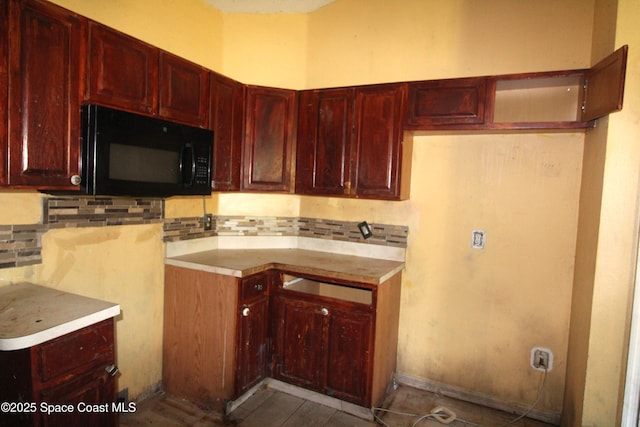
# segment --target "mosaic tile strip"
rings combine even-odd
[[[41,252],[42,246],[42,235],[46,230],[46,226],[38,224],[29,224],[25,225],[0,225],[0,269],[18,267],[39,264],[42,262]]]
[[[299,236],[344,241],[407,248],[408,227],[395,225],[377,224],[373,223],[369,224],[372,230],[373,234],[370,238],[364,239],[361,234],[358,227],[358,222],[341,221],[311,218],[299,218]]]
[[[89,227],[159,223],[163,222],[164,203],[162,199],[101,198],[48,198],[44,199],[44,218],[49,228]]]
[[[373,237],[364,240],[357,226],[358,222],[354,222],[309,218],[283,217],[233,216],[219,216],[214,218],[214,225],[211,231],[204,232],[202,218],[196,217],[166,219],[164,227],[164,241],[171,241],[185,240],[208,236],[298,236],[327,239],[405,248],[407,247],[408,227],[382,224],[370,224],[373,232]]]
[[[163,241],[176,241],[215,236],[217,235],[216,228],[216,221],[215,216],[212,225],[212,230],[204,230],[204,217],[190,217],[188,218],[177,218],[165,219],[163,227]]]
[[[218,235],[265,236],[296,236],[298,231],[297,218],[285,217],[269,217],[247,216],[233,217],[235,216],[217,216],[216,221],[217,226],[216,229]]]

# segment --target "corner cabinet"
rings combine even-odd
[[[395,371],[400,295],[400,274],[396,275],[378,286],[349,282],[339,282],[320,277],[292,275],[280,271],[279,279],[273,288],[272,327],[272,374],[274,378],[365,407],[380,404]]]
[[[7,160],[6,184],[12,187],[25,187],[43,189],[77,189],[71,183],[71,176],[79,174],[80,118],[80,97],[84,86],[81,78],[83,71],[85,21],[80,17],[50,3],[36,0],[2,2],[1,19],[7,19],[4,15],[8,4],[8,26],[2,25],[8,32],[8,42],[1,41],[0,53],[8,49],[8,71],[0,68],[0,77],[7,76],[7,85],[0,92],[7,90],[8,100]],[[0,157],[4,159],[4,152]]]
[[[296,193],[305,194],[390,199],[402,199],[408,197],[408,175],[411,150],[404,144],[402,122],[406,99],[406,86],[401,83],[357,87],[304,91],[300,93],[298,139],[296,173]]]
[[[294,275],[281,270],[268,270],[240,278],[189,268],[165,265],[164,343],[163,350],[163,385],[167,392],[222,410],[231,402],[266,378],[271,377],[365,407],[380,404],[392,379],[396,366],[401,284],[401,273],[395,274],[379,285],[336,280],[324,277]]]
[[[245,130],[242,157],[243,166],[242,171],[242,190],[256,191],[289,192],[293,191],[293,160],[295,156],[296,137],[295,133],[297,116],[296,111],[296,103],[297,95],[296,91],[283,89],[255,86],[247,86],[246,90],[245,119]]]
[[[101,322],[26,349],[10,351],[0,351],[0,363],[3,367],[3,374],[0,378],[0,401],[5,402],[20,402],[37,405],[38,409],[0,413],[0,424],[15,426],[82,426],[115,427],[118,423],[117,414],[111,406],[116,400],[116,375],[114,340],[114,322],[111,318]],[[40,410],[41,401],[51,405],[73,405],[74,410],[70,412],[54,412],[48,415]],[[98,406],[104,410],[93,412],[85,412],[77,410],[78,404]]]

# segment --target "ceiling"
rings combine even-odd
[[[224,13],[307,13],[313,11],[333,2],[334,0],[204,0]]]

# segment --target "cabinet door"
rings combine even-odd
[[[9,79],[8,83],[10,128],[8,142],[9,161],[8,166],[8,184],[14,186],[26,186],[40,188],[74,189],[70,182],[71,176],[78,174],[80,145],[79,132],[80,115],[81,61],[84,57],[83,30],[85,23],[80,17],[49,3],[34,1],[16,1],[9,1],[10,12],[9,25]]]
[[[160,52],[159,63],[160,84],[159,89],[159,117],[186,123],[195,126],[208,127],[209,91],[209,72],[205,68],[165,52]]]
[[[51,405],[72,405],[76,410],[69,412],[39,413],[41,426],[56,426],[83,427],[87,426],[106,427],[117,427],[117,413],[113,412],[111,406],[115,399],[116,391],[115,378],[110,376],[101,366],[94,371],[41,393],[38,397],[38,401],[47,403]],[[81,411],[80,408],[89,408],[89,411]]]
[[[354,96],[354,90],[350,88],[342,89],[314,90],[301,92],[299,103],[298,134],[296,177],[296,193],[303,194],[343,195],[350,193],[351,181],[351,173],[350,160],[352,155]]]
[[[214,130],[213,163],[212,177],[214,190],[236,191],[240,189],[241,152],[242,146],[244,109],[244,85],[238,82],[216,73],[211,72],[210,127]]]
[[[266,372],[268,351],[267,347],[268,305],[268,298],[264,295],[256,300],[241,304],[239,309],[238,328],[238,345],[236,379],[236,395],[238,396],[259,382],[266,376]]]
[[[8,97],[8,49],[9,27],[8,23],[9,7],[9,2],[1,2],[0,5],[0,105],[3,107],[0,107],[0,185],[6,185],[6,167],[8,131],[8,111],[7,107]]]
[[[371,390],[370,371],[372,364],[373,322],[371,314],[332,308],[328,315],[328,329],[327,358],[330,365],[326,370],[325,388],[324,392],[339,399],[366,406],[369,405]]]
[[[355,172],[356,176],[355,195],[364,197],[388,199],[396,199],[402,197],[401,191],[402,145],[402,131],[401,120],[404,108],[405,90],[406,86],[399,84],[389,84],[376,86],[356,88],[355,141],[357,153],[355,160]]]
[[[243,190],[290,192],[292,188],[292,166],[295,144],[296,92],[291,90],[250,86],[247,89],[246,121],[245,137],[243,147]]]
[[[274,298],[275,304],[273,361],[274,365],[273,377],[300,386],[322,392],[322,383],[326,362],[325,351],[322,345],[323,340],[325,316],[321,313],[322,306],[305,301],[279,295]]]
[[[127,110],[149,114],[157,114],[158,96],[158,49],[119,32],[108,28],[92,21],[90,25],[87,72],[88,80],[88,99],[106,105]]]
[[[584,107],[582,113],[582,121],[588,121],[593,120],[622,109],[625,80],[628,46],[625,45],[587,71],[585,78],[585,92]]]
[[[463,78],[461,79],[453,79],[432,81],[412,82],[408,85],[408,107],[406,123],[406,128],[415,130],[426,129],[436,129],[440,126],[457,124],[461,125],[478,124],[485,123],[485,103],[487,88],[487,78]]]

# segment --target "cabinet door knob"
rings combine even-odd
[[[323,307],[321,310],[321,314],[324,316],[330,315],[329,314],[329,310],[327,308]]]
[[[70,179],[72,185],[79,185],[82,181],[81,177],[78,175],[72,175]]]
[[[243,307],[241,313],[243,317],[248,317],[250,313],[250,309],[247,307]]]
[[[254,285],[255,290],[260,291],[264,290],[263,289],[263,285],[259,283]]]
[[[119,371],[118,367],[114,364],[112,364],[106,367],[105,366],[105,370],[109,376],[114,377]]]

